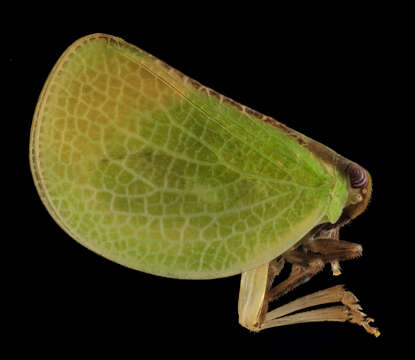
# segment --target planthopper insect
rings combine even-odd
[[[252,331],[290,324],[317,321],[347,321],[361,325],[370,333],[378,336],[379,332],[361,310],[356,297],[339,285],[298,299],[271,311],[267,305],[306,281],[329,264],[334,275],[340,274],[339,261],[355,258],[363,252],[361,245],[339,240],[339,229],[366,209],[371,193],[371,177],[365,169],[328,148],[273,119],[238,103],[204,86],[142,50],[116,37],[103,34],[93,34],[79,39],[64,52],[52,70],[41,93],[35,112],[31,131],[30,150],[31,171],[40,197],[54,220],[73,238],[84,246],[108,259],[133,269],[161,276],[183,279],[211,279],[241,274],[238,311],[240,324]],[[288,279],[272,284],[286,262],[292,267]],[[302,310],[326,303],[331,305],[310,310]]]

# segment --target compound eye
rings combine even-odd
[[[350,179],[350,181],[352,188],[364,188],[368,183],[368,177],[366,172],[363,168],[358,165],[354,163],[351,163],[347,168],[347,172]]]

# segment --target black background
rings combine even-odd
[[[393,348],[391,341],[403,332],[392,304],[402,291],[397,282],[399,269],[393,265],[396,246],[393,202],[401,184],[391,184],[391,173],[397,165],[391,152],[391,143],[386,140],[394,136],[398,119],[390,117],[390,84],[397,69],[392,63],[398,49],[387,9],[353,9],[301,8],[288,11],[261,8],[257,14],[253,9],[224,9],[188,8],[189,12],[160,5],[153,9],[97,8],[95,15],[81,11],[67,14],[64,7],[50,15],[46,11],[23,22],[18,9],[7,38],[6,71],[12,80],[8,97],[20,139],[17,164],[19,171],[19,200],[13,213],[18,222],[13,240],[17,248],[11,257],[12,265],[8,269],[14,290],[10,292],[12,321],[7,331],[10,338],[17,341],[16,353],[27,349],[34,354],[64,354],[71,352],[82,354],[85,348],[96,352],[115,350],[121,358],[198,357],[202,355],[213,357],[311,359],[376,357]],[[342,282],[358,296],[364,309],[383,333],[377,340],[356,325],[331,323],[303,324],[277,328],[253,334],[238,325],[237,305],[240,276],[206,281],[188,281],[162,278],[124,268],[88,251],[65,234],[54,222],[39,199],[32,181],[28,161],[28,145],[31,121],[38,96],[50,70],[63,51],[77,38],[96,31],[118,36],[158,57],[196,80],[237,101],[274,118],[324,144],[368,169],[374,180],[373,198],[367,211],[343,230],[341,238],[363,244],[364,252],[360,259],[343,263],[343,275],[334,279],[328,268],[281,302]]]

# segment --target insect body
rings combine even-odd
[[[268,303],[321,269],[325,263],[331,263],[335,273],[339,272],[338,262],[361,254],[361,246],[337,240],[339,227],[362,212],[370,199],[371,179],[367,171],[324,146],[274,120],[213,91],[138,48],[118,38],[103,34],[93,34],[80,39],[68,48],[55,65],[41,93],[32,125],[30,152],[31,167],[35,183],[43,202],[57,223],[72,237],[86,247],[111,260],[134,269],[167,277],[197,279],[218,278],[242,273],[239,313],[241,324],[254,331],[273,326],[265,317]],[[348,320],[363,324],[369,331],[376,332],[357,308],[356,301],[342,301],[342,321]],[[293,263],[293,271],[283,290],[272,293],[272,281],[285,261]],[[348,293],[336,287],[340,297]]]

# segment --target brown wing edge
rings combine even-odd
[[[218,99],[220,103],[225,103],[252,117],[264,122],[282,131],[312,153],[318,158],[328,164],[334,166],[342,172],[350,161],[342,157],[331,149],[316,141],[290,128],[284,124],[269,116],[263,114],[247,106],[243,105],[232,99],[223,95],[193,79],[142,49],[134,45],[129,43],[121,38],[112,35],[101,33],[96,33],[85,36],[76,41],[71,47],[82,44],[86,41],[101,38],[117,46],[123,45],[128,47],[133,50],[139,51],[149,57],[156,63],[161,65],[169,75],[180,79],[185,84],[189,84],[195,89],[208,96],[212,96]]]
[[[120,43],[133,49],[138,50],[150,58],[156,63],[160,64],[165,69],[167,73],[176,75],[179,78],[185,83],[189,84],[195,89],[203,93],[208,96],[212,96],[218,99],[220,103],[225,103],[236,108],[240,111],[280,129],[284,131],[289,136],[294,138],[303,146],[306,142],[304,136],[271,117],[261,113],[237,102],[230,98],[223,95],[193,79],[184,74],[180,71],[172,67],[163,61],[157,58],[144,50],[133,45],[120,38],[105,34],[99,33],[95,34],[89,35],[77,40],[81,42],[83,38],[85,42],[90,39],[99,38],[105,39],[110,43],[118,45]]]

